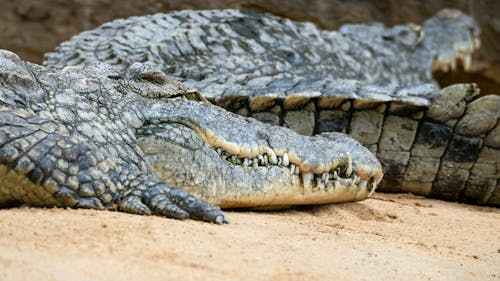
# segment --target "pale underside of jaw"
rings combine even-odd
[[[290,150],[273,148],[263,145],[257,145],[253,146],[246,143],[242,145],[227,141],[206,130],[191,125],[181,132],[200,139],[204,144],[205,153],[210,155],[208,161],[216,164],[205,163],[208,165],[219,165],[219,170],[225,170],[225,174],[220,172],[225,186],[220,188],[223,192],[219,190],[208,191],[199,189],[205,187],[187,182],[181,183],[182,187],[208,201],[225,208],[262,206],[285,205],[318,204],[361,200],[371,196],[381,179],[381,171],[364,171],[355,169],[351,155],[349,151],[337,157],[330,163],[324,163],[319,167],[308,166],[297,154]],[[161,178],[161,170],[162,160],[154,160],[152,165]],[[214,189],[210,182],[206,185]],[[170,141],[164,137],[162,141]],[[263,186],[255,188],[255,184]],[[201,152],[194,152],[195,156]],[[164,151],[163,154],[172,154]],[[175,185],[179,182],[170,182]],[[142,149],[148,151],[147,147]]]

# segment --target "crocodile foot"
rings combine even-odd
[[[149,215],[153,214],[178,219],[186,219],[193,218],[199,220],[221,224],[229,222],[227,216],[223,213],[219,207],[210,204],[193,196],[185,191],[171,186],[156,180],[151,179],[136,187],[125,191],[123,196],[119,203],[119,209],[125,212],[143,215]]]

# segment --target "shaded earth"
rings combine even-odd
[[[109,211],[19,208],[0,210],[0,280],[219,280],[387,280],[391,278],[397,280],[500,280],[500,209],[472,206],[427,199],[411,195],[376,194],[373,198],[361,202],[307,207],[275,212],[227,212],[232,223],[221,226],[193,221],[178,221],[152,216],[145,217]]]

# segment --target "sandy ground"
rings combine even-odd
[[[154,216],[144,217],[109,211],[20,208],[0,210],[0,280],[390,280],[500,280],[500,210],[425,199],[416,196],[377,194],[374,198],[361,202],[319,206],[272,212],[227,212],[232,223],[222,226],[192,221],[177,221]]]

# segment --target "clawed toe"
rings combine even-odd
[[[229,221],[227,217],[219,207],[210,204],[202,200],[196,198],[187,192],[173,187],[161,182],[154,182],[150,180],[148,184],[139,186],[129,191],[120,204],[120,210],[126,212],[137,214],[153,214],[178,219],[186,219],[191,218],[207,222],[219,224],[228,223]]]
[[[186,219],[190,218],[190,214],[182,209],[178,206],[170,201],[164,194],[158,194],[152,198],[149,203],[154,213],[155,214],[171,218],[180,219]]]
[[[119,206],[119,210],[125,212],[135,214],[144,215],[148,215],[152,214],[152,212],[149,208],[149,207],[142,203],[141,199],[139,197],[135,196],[130,196],[125,198],[121,201],[121,202]]]

